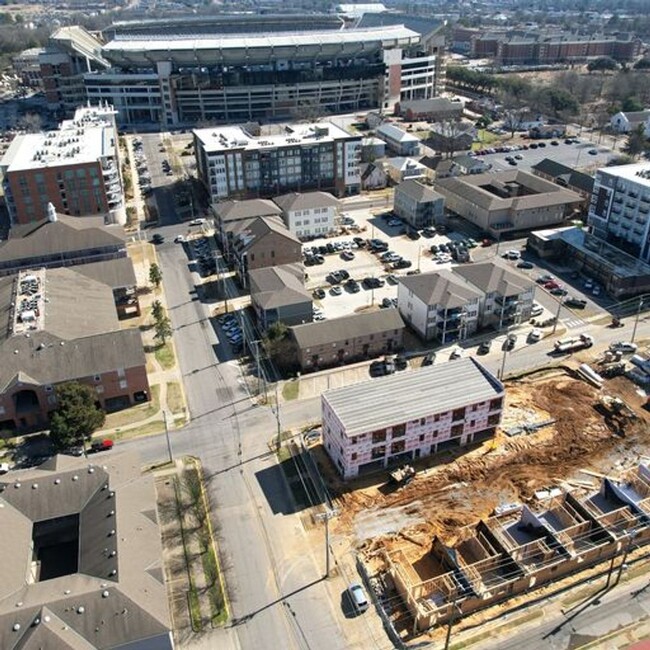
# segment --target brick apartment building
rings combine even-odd
[[[12,224],[23,224],[41,220],[48,216],[48,204],[52,203],[58,213],[75,216],[106,215],[110,221],[123,224],[127,222],[119,157],[118,136],[112,106],[88,107],[78,108],[73,119],[62,122],[57,130],[17,136],[12,142],[0,163],[0,168],[7,207]]]
[[[505,391],[503,384],[475,359],[468,358],[327,391],[322,396],[323,439],[326,451],[345,480],[376,470],[490,438],[494,435],[501,420]]]
[[[140,332],[136,329],[120,329],[111,286],[69,268],[20,271],[17,275],[0,278],[0,313],[5,321],[0,342],[0,431],[24,431],[47,428],[50,412],[56,408],[55,385],[69,381],[78,381],[93,387],[97,394],[97,402],[108,412],[149,400],[149,387]]]

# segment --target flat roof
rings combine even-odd
[[[447,411],[495,398],[503,394],[505,388],[486,368],[473,358],[467,358],[447,362],[429,367],[363,382],[355,385],[326,391],[322,397],[341,421],[348,437],[393,425],[422,418],[433,414]]]
[[[77,109],[74,119],[63,121],[56,130],[18,136],[12,142],[0,164],[10,172],[29,169],[72,165],[97,161],[101,158],[114,155],[117,144],[113,120],[114,110],[110,107],[82,107]]]
[[[611,176],[634,182],[645,187],[650,188],[650,163],[640,163],[636,164],[632,164],[615,166],[599,169],[597,173]]]
[[[216,127],[193,130],[194,135],[199,139],[207,154],[230,150],[248,150],[271,149],[294,145],[320,143],[356,137],[361,141],[361,136],[354,136],[343,129],[330,122],[320,122],[316,123],[286,125],[284,133],[256,136],[250,135],[244,128],[239,126]]]
[[[420,40],[419,34],[401,25],[390,25],[390,26],[362,29],[329,30],[264,34],[235,34],[205,35],[201,34],[172,36],[151,34],[147,38],[133,37],[127,34],[119,35],[102,47],[104,52],[135,52],[165,50],[222,50],[235,49],[239,50],[280,47],[293,47],[368,42],[380,42],[407,39]]]

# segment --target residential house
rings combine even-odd
[[[243,201],[227,200],[213,204],[212,209],[215,216],[215,234],[227,259],[229,258],[229,252],[230,244],[229,235],[232,231],[234,223],[261,217],[267,217],[282,216],[282,209],[272,201],[267,199],[252,199]]]
[[[529,137],[533,139],[558,138],[566,136],[566,126],[563,124],[556,124],[552,125],[548,125],[536,126],[528,130]]]
[[[461,173],[460,169],[452,159],[438,155],[433,156],[423,156],[418,162],[427,168],[425,174],[428,179],[432,181],[436,179],[448,178],[453,176],[457,176]]]
[[[369,130],[373,130],[377,128],[381,125],[387,121],[385,116],[381,113],[377,111],[369,111],[366,115],[365,119],[365,123]]]
[[[476,130],[473,124],[461,122],[439,122],[431,125],[429,135],[425,142],[427,146],[441,153],[452,155],[456,152],[470,150],[474,141],[476,134]]]
[[[398,156],[417,156],[420,152],[421,141],[418,137],[403,130],[391,123],[384,123],[375,130],[375,135],[386,142],[388,149]]]
[[[381,165],[373,163],[362,163],[360,166],[360,170],[362,189],[367,190],[382,189],[386,187],[388,183],[388,176]]]
[[[455,164],[462,175],[484,173],[493,168],[491,164],[480,158],[468,155],[461,154],[453,157],[453,163]]]
[[[531,315],[536,284],[527,277],[499,263],[487,262],[455,267],[453,272],[479,290],[483,295],[479,308],[479,328],[491,327],[498,331],[526,322],[530,319]]]
[[[124,329],[120,326],[111,287],[73,268],[40,268],[21,271],[16,275],[0,277],[0,311],[5,321],[0,330],[0,430],[23,431],[47,428],[50,413],[56,408],[56,385],[70,381],[78,381],[91,387],[96,393],[96,399],[104,410],[113,411],[149,400],[149,387],[141,335],[137,329]]]
[[[445,197],[446,208],[472,223],[496,239],[500,239],[501,233],[537,229],[561,223],[571,217],[583,200],[578,194],[532,174],[519,170],[508,170],[500,172],[470,175],[444,179],[436,181],[435,190]]]
[[[398,216],[413,228],[418,230],[444,221],[444,198],[429,187],[413,179],[409,179],[395,186],[393,211]]]
[[[311,294],[304,288],[304,266],[299,263],[295,263],[250,270],[249,275],[251,302],[261,329],[265,331],[276,322],[281,322],[288,326],[312,322],[313,316],[313,304]]]
[[[397,309],[384,309],[382,310],[357,314],[291,327],[291,333],[298,364],[303,372],[372,358],[387,353],[399,351],[402,347],[404,323]]]
[[[0,525],[3,531],[0,559],[0,648],[65,648],[154,648],[158,650],[173,650],[174,644],[161,540],[161,532],[153,473],[142,471],[143,460],[134,452],[115,450],[94,461],[91,457],[55,456],[36,467],[0,476]]]
[[[501,420],[505,393],[504,385],[474,358],[467,358],[327,391],[321,396],[323,441],[325,449],[339,473],[346,479],[418,459],[449,449],[454,449],[493,437]]]
[[[571,167],[555,161],[550,158],[546,158],[531,167],[531,171],[540,177],[553,182],[578,194],[583,198],[583,203],[579,206],[583,214],[587,212],[594,185],[594,177],[578,171]]]
[[[232,262],[242,286],[248,287],[248,271],[261,268],[302,262],[302,247],[299,239],[287,230],[284,224],[279,218],[257,217],[257,218],[233,224],[232,236],[230,252]]]
[[[426,177],[427,173],[427,168],[417,161],[411,158],[395,157],[387,160],[385,164],[385,170],[389,178],[395,183],[399,183],[405,180]]]
[[[645,130],[649,121],[650,123],[650,108],[642,111],[626,112],[621,111],[612,116],[610,122],[610,126],[613,131],[617,133],[630,133],[640,126],[643,126]]]
[[[426,121],[433,122],[451,119],[461,119],[464,109],[462,101],[453,101],[447,98],[439,97],[435,97],[430,99],[419,99],[402,101],[396,104],[395,110],[395,114],[410,122],[417,121]]]
[[[514,118],[510,121],[507,117],[503,128],[508,131],[511,124],[516,127],[516,131],[530,131],[531,129],[543,127],[546,123],[544,116],[537,113],[526,112],[520,115],[521,116],[515,114]]]
[[[474,335],[478,329],[480,305],[484,294],[461,277],[449,270],[441,270],[432,272],[400,277],[398,288],[398,308],[406,323],[411,326],[423,341],[436,341],[443,345],[459,340],[463,340]]]
[[[314,191],[315,192],[295,193],[286,194],[274,198],[273,201],[281,208],[284,221],[290,232],[300,239],[305,239],[324,236],[336,231],[336,219],[339,202],[335,197],[326,192]]]

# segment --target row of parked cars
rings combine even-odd
[[[138,177],[138,183],[141,191],[144,196],[148,196],[152,193],[151,180],[150,174],[149,174],[147,161],[143,149],[142,139],[134,139],[133,141],[134,155]]]
[[[213,251],[207,238],[204,237],[193,240],[193,246],[196,256],[197,265],[201,276],[207,276],[216,273],[216,262]]]
[[[237,317],[232,314],[226,314],[219,317],[218,320],[220,326],[232,348],[235,353],[241,351],[243,344],[243,333],[238,320]]]

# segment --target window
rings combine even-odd
[[[391,450],[391,455],[395,454],[399,454],[405,450],[405,441],[403,440],[392,442],[390,452]]]
[[[435,414],[434,417],[434,422],[438,422],[440,420],[440,416],[439,414]]]
[[[119,388],[122,389],[126,389],[128,385],[126,380],[120,380],[119,384]]]
[[[373,444],[375,443],[384,442],[386,439],[386,430],[377,430],[379,431],[374,431],[372,434],[372,440]]]
[[[373,449],[371,455],[372,459],[376,459],[383,458],[385,455],[385,446],[383,445]]]
[[[499,416],[498,414],[494,414],[489,416],[487,421],[489,425],[497,425],[499,422]]]
[[[490,410],[493,410],[498,409],[502,407],[502,402],[503,402],[502,398],[497,398],[499,399],[494,399],[490,401],[490,407],[489,405]]]
[[[462,409],[457,409],[453,411],[452,417],[452,421],[456,421],[463,420],[465,417],[465,408],[460,408]]]
[[[392,437],[394,438],[401,437],[405,435],[406,428],[406,424],[401,424],[392,427]]]
[[[426,424],[426,418],[422,417],[421,419],[420,417],[420,425],[423,426]]]
[[[351,456],[351,461],[356,461],[357,459],[357,453],[352,453]]]
[[[451,432],[452,437],[456,437],[462,435],[464,427],[464,425],[462,424],[458,424],[453,426],[452,425]]]
[[[422,442],[424,441],[425,437],[424,433],[423,435],[422,433],[419,437],[419,441]]]

